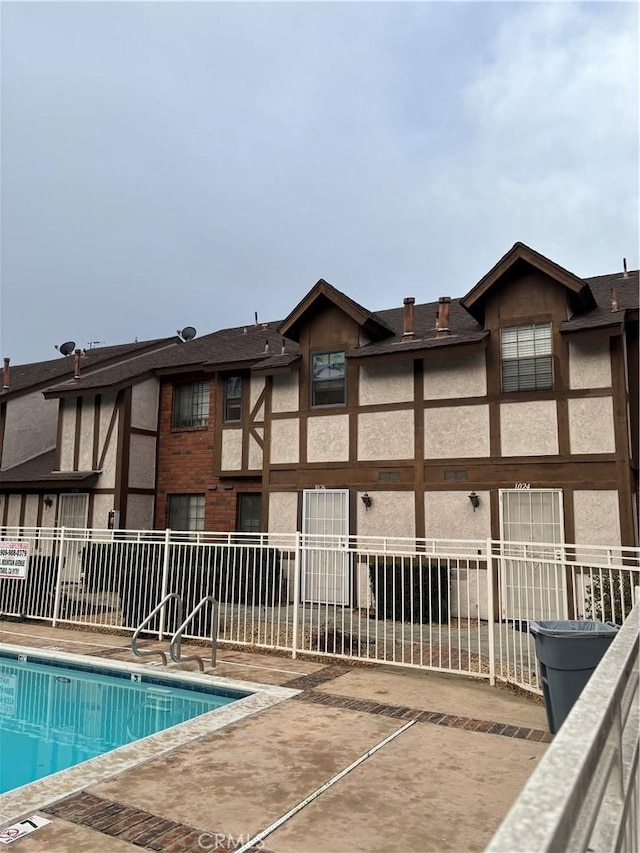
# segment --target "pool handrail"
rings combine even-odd
[[[202,658],[198,655],[193,655],[186,657],[181,657],[181,643],[182,635],[187,626],[204,606],[207,602],[211,602],[213,606],[213,611],[211,623],[211,666],[216,667],[218,624],[218,615],[219,613],[218,602],[213,595],[208,595],[203,597],[193,610],[188,614],[171,639],[169,647],[170,658],[176,663],[182,663],[190,661],[197,661],[200,671],[204,671],[204,664]]]
[[[182,599],[178,593],[173,592],[165,595],[159,603],[148,615],[138,627],[132,636],[131,647],[133,654],[139,657],[157,655],[161,656],[163,665],[167,666],[167,657],[165,652],[159,649],[141,650],[137,649],[137,641],[142,630],[152,619],[156,614],[164,608],[170,599],[177,598],[177,621],[181,621],[183,606]]]

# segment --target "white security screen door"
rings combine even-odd
[[[551,489],[515,489],[511,490],[500,490],[500,505],[502,537],[504,541],[504,558],[502,562],[502,618],[523,621],[535,619],[567,619],[567,603],[564,567],[557,562],[562,555],[564,542],[564,531],[562,491]]]
[[[89,498],[88,494],[71,493],[69,494],[59,494],[57,527],[86,529],[88,522],[88,506]],[[85,542],[67,538],[61,554],[63,570],[63,579],[68,582],[78,582],[81,576],[82,552]]]
[[[345,605],[349,603],[349,591],[348,552],[346,548],[349,532],[349,490],[316,489],[303,491],[303,510],[302,531],[304,535],[303,550],[302,599],[307,602]]]

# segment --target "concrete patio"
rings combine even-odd
[[[544,752],[549,739],[544,709],[539,703],[473,679],[380,665],[361,667],[220,649],[214,675],[293,688],[300,692],[292,698],[57,801],[55,796],[38,812],[52,823],[15,842],[16,853],[45,850],[49,853],[115,853],[145,849],[171,853],[237,849],[409,720],[417,721],[265,838],[261,848],[284,853],[403,851],[483,850]],[[0,642],[133,661],[126,637],[6,621],[0,622]]]

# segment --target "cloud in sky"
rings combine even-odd
[[[465,293],[517,239],[527,243],[580,275],[594,275],[638,264],[637,8],[629,3],[401,3],[345,4],[265,3],[5,4],[2,11],[2,278],[0,331],[2,352],[18,362],[54,357],[53,344],[68,339],[114,343],[165,335],[190,322],[202,333],[228,325],[284,317],[321,275],[372,310],[400,304],[407,294],[421,301]]]

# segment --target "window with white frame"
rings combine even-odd
[[[501,328],[501,349],[502,391],[507,392],[551,389],[553,385],[551,323],[543,323]]]
[[[174,494],[168,496],[167,526],[172,530],[181,531],[191,530],[196,531],[204,530],[204,519],[205,499],[203,494]]]
[[[346,364],[344,351],[338,351],[313,354],[311,358],[311,406],[343,405],[346,403]]]
[[[194,382],[178,384],[174,386],[173,406],[173,415],[172,424],[174,428],[184,428],[207,427],[209,417],[209,380],[202,380]]]

